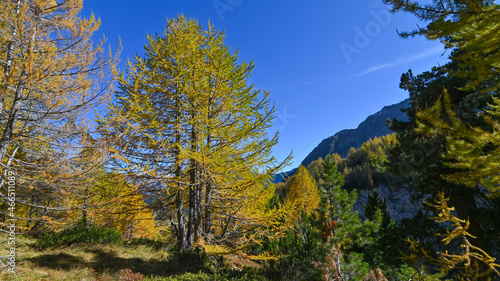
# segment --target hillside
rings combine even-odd
[[[320,142],[318,146],[312,150],[302,162],[301,164],[305,166],[320,157],[324,157],[335,152],[344,158],[351,147],[358,148],[365,142],[371,138],[383,136],[391,133],[391,130],[387,126],[387,119],[396,119],[401,121],[405,121],[408,119],[407,114],[401,111],[409,106],[410,100],[407,99],[399,103],[392,105],[383,107],[380,111],[368,117],[355,129],[346,129],[339,132],[334,135],[327,138]]]

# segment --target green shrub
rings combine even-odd
[[[103,244],[121,244],[122,240],[121,235],[116,230],[105,227],[92,227],[88,228],[81,224],[75,226],[57,233],[48,233],[44,235],[37,241],[36,246],[40,248],[56,247],[64,245],[79,244],[88,244],[92,243]]]
[[[202,272],[196,273],[185,273],[181,275],[166,277],[151,277],[143,279],[146,281],[211,281],[215,280],[220,281],[263,281],[270,280],[263,276],[243,274],[242,276],[236,277],[228,276],[224,274],[219,273],[213,274]]]
[[[286,232],[285,236],[277,240],[269,240],[264,243],[262,251],[270,251],[277,255],[283,257],[278,261],[271,262],[271,268],[277,272],[271,273],[275,279],[284,280],[320,280],[320,272],[312,267],[312,263],[316,261],[323,261],[329,249],[321,244],[321,234],[315,226],[317,219],[317,215],[313,213],[307,215],[304,211],[294,227]]]

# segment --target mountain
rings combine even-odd
[[[387,119],[393,119],[395,118],[400,121],[407,121],[408,119],[407,114],[401,111],[401,110],[409,107],[410,101],[411,100],[407,99],[399,103],[392,105],[383,107],[380,111],[368,117],[355,129],[345,129],[323,140],[316,148],[311,151],[307,157],[300,163],[305,166],[321,157],[323,158],[330,154],[335,153],[339,154],[341,157],[345,157],[351,147],[358,148],[365,142],[372,138],[386,135],[391,133],[391,131],[387,126]]]

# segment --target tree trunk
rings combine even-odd
[[[7,152],[9,144],[12,140],[12,138],[18,116],[18,111],[20,110],[23,98],[23,93],[27,84],[28,74],[24,68],[20,76],[20,80],[17,86],[15,95],[10,113],[6,123],[5,128],[0,141],[0,162],[2,162]],[[37,34],[37,28],[38,14],[34,14],[35,21],[26,52],[27,52],[27,58],[29,61],[30,56],[33,52],[33,48]],[[12,63],[13,49],[13,45],[11,45],[7,55],[9,56],[10,51],[10,65],[5,67],[6,74],[10,75],[11,70],[10,69]],[[16,14],[19,14],[21,1],[19,0],[16,4]],[[7,90],[8,84],[7,79],[5,82],[6,84],[2,98],[7,95]],[[1,109],[3,114],[4,106],[4,101],[2,101],[0,111]],[[14,26],[13,34],[16,35],[16,30]],[[6,62],[9,64],[9,61]]]
[[[178,240],[178,247],[180,251],[186,251],[189,249],[190,245],[187,238],[185,224],[184,208],[183,195],[183,188],[181,182],[182,169],[179,157],[180,155],[180,147],[176,147],[174,158],[176,164],[175,173],[177,183],[177,187],[176,204],[177,210],[176,210],[178,222],[177,232]],[[175,103],[176,103],[175,122],[176,126],[175,131],[175,143],[179,146],[181,145],[180,120],[181,110],[179,93],[177,93]]]
[[[189,246],[188,241],[186,235],[186,231],[184,221],[185,220],[184,215],[183,197],[182,190],[180,186],[178,186],[178,190],[176,200],[177,209],[178,227],[178,246],[180,251],[185,251],[189,249]]]
[[[28,217],[27,225],[27,229],[29,229],[31,224],[32,219],[34,211],[34,200],[35,196],[33,195],[32,194],[31,199],[32,206],[30,206],[29,219]]]
[[[17,30],[15,25],[12,26],[11,36],[12,40],[11,39],[7,47],[6,60],[6,62],[4,66],[4,86],[3,93],[0,98],[0,122],[3,118],[3,114],[5,106],[4,101],[5,103],[5,96],[7,95],[8,85],[9,85],[8,81],[11,74],[11,69],[13,57],[14,44],[13,39],[14,41],[17,33]],[[20,11],[20,6],[21,2],[22,1],[18,0],[16,4],[15,12],[17,16],[18,15]]]
[[[8,147],[12,140],[12,136],[14,131],[16,121],[18,117],[18,112],[21,106],[22,100],[22,93],[24,90],[26,82],[23,78],[19,84],[16,93],[12,108],[11,108],[9,116],[3,133],[0,142],[0,160],[2,163],[7,153]],[[24,71],[22,77],[26,77],[26,73]]]
[[[198,165],[196,159],[190,158],[190,181],[189,206],[188,210],[189,214],[188,233],[188,240],[190,245],[198,241],[200,234],[200,214],[201,216],[200,203],[201,203],[199,191],[200,187],[198,180]],[[194,125],[191,129],[191,151],[194,152],[196,151],[196,145],[197,137],[196,132],[196,128]]]
[[[210,244],[210,240],[209,238],[211,234],[211,227],[212,227],[210,206],[212,198],[212,192],[211,183],[207,182],[205,186],[205,209],[204,228],[203,230],[207,238],[207,244]]]

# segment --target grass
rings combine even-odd
[[[218,264],[214,262],[209,267],[197,256],[173,255],[152,245],[122,244],[124,245],[100,244],[76,244],[68,246],[51,247],[44,249],[37,248],[37,239],[27,236],[16,236],[16,274],[11,273],[3,268],[0,273],[0,280],[59,280],[134,281],[144,280],[148,281],[187,280],[268,280],[254,273],[248,274],[241,270],[227,269],[222,274],[222,269],[218,269]],[[0,234],[0,256],[6,256],[9,252],[8,237]]]
[[[36,250],[36,239],[23,236],[17,236],[16,243],[16,275],[3,270],[0,274],[0,280],[126,280],[124,276],[132,272],[144,275],[170,275],[176,272],[179,268],[173,268],[173,264],[166,259],[166,252],[143,245],[125,245],[121,246],[97,244],[83,244]],[[0,244],[5,246],[0,248],[0,256],[7,256],[10,247],[7,242],[7,236],[0,235]]]

